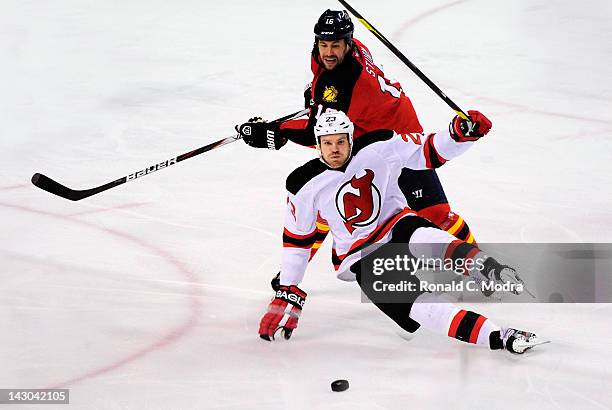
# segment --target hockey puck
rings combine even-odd
[[[346,391],[349,387],[349,383],[347,380],[341,379],[340,380],[336,380],[331,383],[331,387],[332,391],[339,392]]]

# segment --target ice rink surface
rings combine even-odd
[[[302,287],[310,294],[292,341],[267,343],[257,337],[258,322],[270,298],[269,280],[279,267],[285,198],[284,179],[293,168],[316,155],[314,151],[290,145],[277,152],[254,150],[240,141],[80,202],[71,202],[32,187],[29,178],[40,171],[76,189],[93,187],[232,134],[234,125],[256,114],[273,118],[301,109],[303,85],[310,80],[309,60],[314,22],[325,8],[340,8],[334,1],[297,2],[273,1],[25,1],[3,0],[0,15],[0,148],[4,160],[0,172],[0,388],[71,388],[71,409],[405,409],[478,408],[599,409],[612,407],[611,306],[606,304],[486,304],[474,308],[498,323],[535,331],[554,342],[519,357],[463,344],[422,331],[407,336],[371,304],[361,304],[357,285],[338,281],[332,271],[327,243],[312,262]],[[482,0],[384,1],[352,0],[352,4],[465,110],[477,108],[492,118],[495,130],[465,155],[439,170],[452,207],[468,221],[479,242],[611,242],[612,67],[612,3],[606,0],[564,1],[536,0],[494,1]],[[356,21],[356,36],[368,45],[388,76],[400,79],[427,130],[445,128],[454,113]],[[342,394],[329,391],[330,381],[347,378],[352,387]]]

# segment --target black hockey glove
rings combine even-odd
[[[278,150],[287,143],[287,137],[282,136],[282,132],[280,129],[280,124],[274,122],[270,123],[266,122],[260,117],[255,117],[248,120],[248,122],[236,126],[236,130],[242,137],[245,142],[249,145],[256,148],[266,148],[274,150]]]
[[[487,297],[489,297],[495,293],[495,285],[507,285],[509,290],[508,291],[516,295],[522,294],[525,285],[524,282],[514,268],[507,265],[501,265],[498,261],[491,257],[486,257],[480,269],[476,269],[470,274],[475,280],[479,284],[481,292]],[[482,282],[487,282],[485,287]]]
[[[314,106],[314,101],[312,98],[312,83],[308,83],[305,88],[304,91],[304,102],[305,108],[309,108],[313,106]]]

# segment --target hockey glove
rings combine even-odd
[[[510,292],[517,295],[521,294],[524,289],[524,281],[519,276],[515,269],[509,266],[501,264],[492,257],[488,257],[484,260],[482,268],[478,270],[473,276],[481,287],[481,292],[487,297],[489,297],[496,291],[492,289],[488,289],[492,286],[482,287],[482,282],[486,282],[490,285],[499,284],[510,284],[511,288]]]
[[[468,121],[457,116],[451,121],[449,128],[451,137],[457,142],[474,141],[481,138],[489,132],[492,126],[492,122],[483,114],[478,111],[472,110],[467,112],[471,119],[471,123]]]
[[[312,83],[308,83],[305,87],[304,92],[304,102],[305,108],[310,108],[315,105],[314,104],[314,100],[312,98]]]
[[[240,125],[236,126],[236,130],[242,137],[245,142],[249,145],[256,148],[266,148],[274,150],[278,150],[287,143],[287,138],[282,136],[279,123],[269,123],[265,121],[260,117],[253,117],[247,122]]]
[[[274,340],[275,333],[280,329],[283,336],[287,340],[291,337],[293,330],[297,328],[298,322],[307,294],[295,285],[287,286],[282,284],[276,292],[275,297],[268,306],[268,311],[262,318],[260,322],[259,332],[260,338],[270,341]]]

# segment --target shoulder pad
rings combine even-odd
[[[353,149],[351,154],[355,155],[362,149],[368,146],[377,142],[389,140],[393,137],[394,133],[392,130],[382,129],[378,130],[375,130],[362,135],[354,141]]]
[[[312,179],[323,172],[328,169],[319,159],[314,159],[296,169],[287,177],[286,184],[286,189],[294,195],[296,195],[301,189],[307,183]]]

